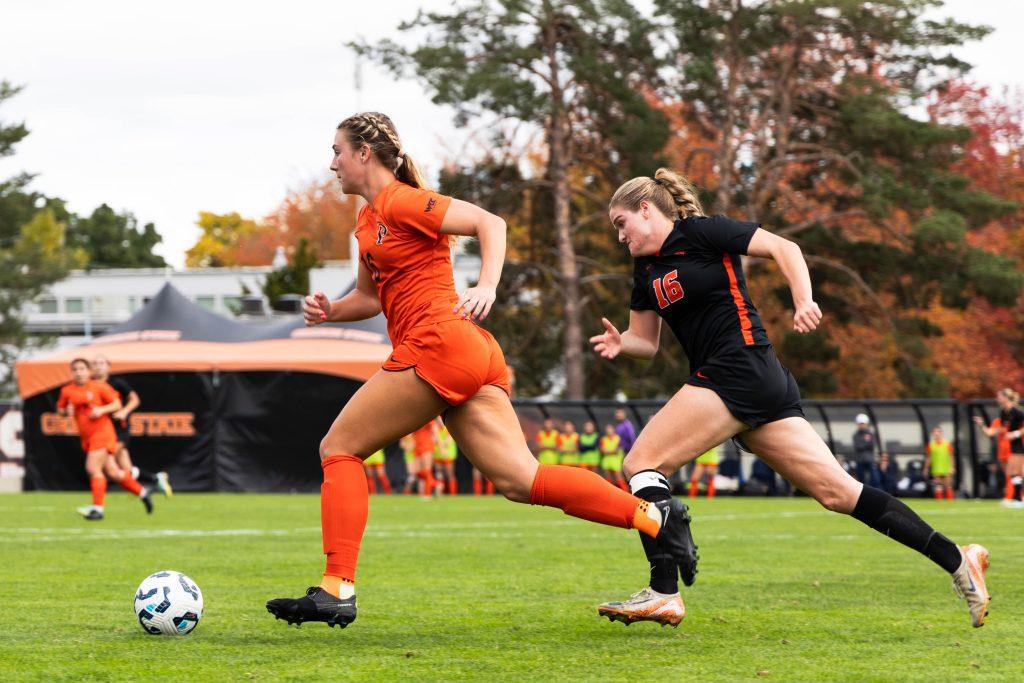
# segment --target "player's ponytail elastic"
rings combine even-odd
[[[364,144],[368,145],[372,153],[382,165],[394,172],[397,179],[413,187],[427,189],[426,182],[418,166],[403,148],[401,140],[391,119],[380,112],[364,112],[345,119],[338,125],[338,129],[346,131],[350,143],[354,149]]]
[[[661,168],[656,171],[654,178],[644,176],[633,178],[620,186],[611,199],[610,206],[619,206],[631,211],[638,210],[642,201],[648,201],[667,217],[673,219],[704,215],[704,211],[693,185],[684,176],[666,168]]]

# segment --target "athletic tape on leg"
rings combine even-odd
[[[652,487],[665,488],[663,489],[670,490],[667,479],[659,472],[655,470],[644,470],[632,476],[629,481],[630,491],[635,495],[639,491],[645,488]]]

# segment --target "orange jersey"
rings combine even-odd
[[[459,319],[452,311],[458,299],[454,284],[449,237],[440,233],[440,227],[452,199],[428,190],[414,188],[396,179],[377,194],[371,204],[366,204],[360,211],[355,229],[361,260],[375,282],[393,346],[399,347],[411,328],[426,324]]]
[[[92,408],[108,405],[119,399],[117,393],[106,381],[89,380],[83,385],[70,383],[62,387],[56,406],[62,410],[71,404],[83,447],[86,451],[95,450],[95,446],[105,446],[108,441],[117,442],[114,426],[108,413],[94,420],[91,416]]]
[[[435,447],[435,443],[432,428],[432,421],[413,433],[414,445],[414,455],[419,456],[426,454],[432,454]]]
[[[1006,437],[1007,430],[1002,426],[1002,422],[1000,418],[995,418],[991,423],[989,429],[996,430],[997,456],[998,460],[1004,462],[1008,460],[1011,453],[1011,446],[1010,441]]]

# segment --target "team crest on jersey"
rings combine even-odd
[[[430,197],[426,205],[425,213],[429,213],[433,209],[436,204],[436,198]]]
[[[381,245],[388,232],[387,226],[380,222],[378,222],[377,231],[377,235],[376,244]]]

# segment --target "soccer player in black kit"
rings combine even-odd
[[[775,470],[830,510],[847,514],[928,557],[952,575],[955,590],[966,598],[973,627],[983,625],[990,597],[984,583],[989,551],[977,544],[960,547],[936,531],[901,501],[878,489],[860,483],[847,474],[803,415],[799,390],[791,373],[779,362],[746,289],[740,255],[774,259],[789,283],[795,305],[794,328],[799,334],[815,330],[823,314],[813,300],[808,269],[798,246],[751,223],[720,216],[706,217],[690,182],[668,169],[659,169],[654,177],[637,177],[623,184],[611,198],[609,216],[619,239],[634,258],[634,281],[628,330],[621,333],[604,318],[605,333],[590,338],[596,352],[608,360],[620,354],[651,359],[658,350],[662,319],[667,323],[689,357],[691,374],[682,387],[645,426],[623,464],[633,494],[651,502],[671,497],[667,477],[708,449],[734,436]],[[642,539],[651,570],[651,584],[625,601],[604,603],[598,613],[613,620],[676,623],[686,611],[678,591],[675,563],[657,543]]]

